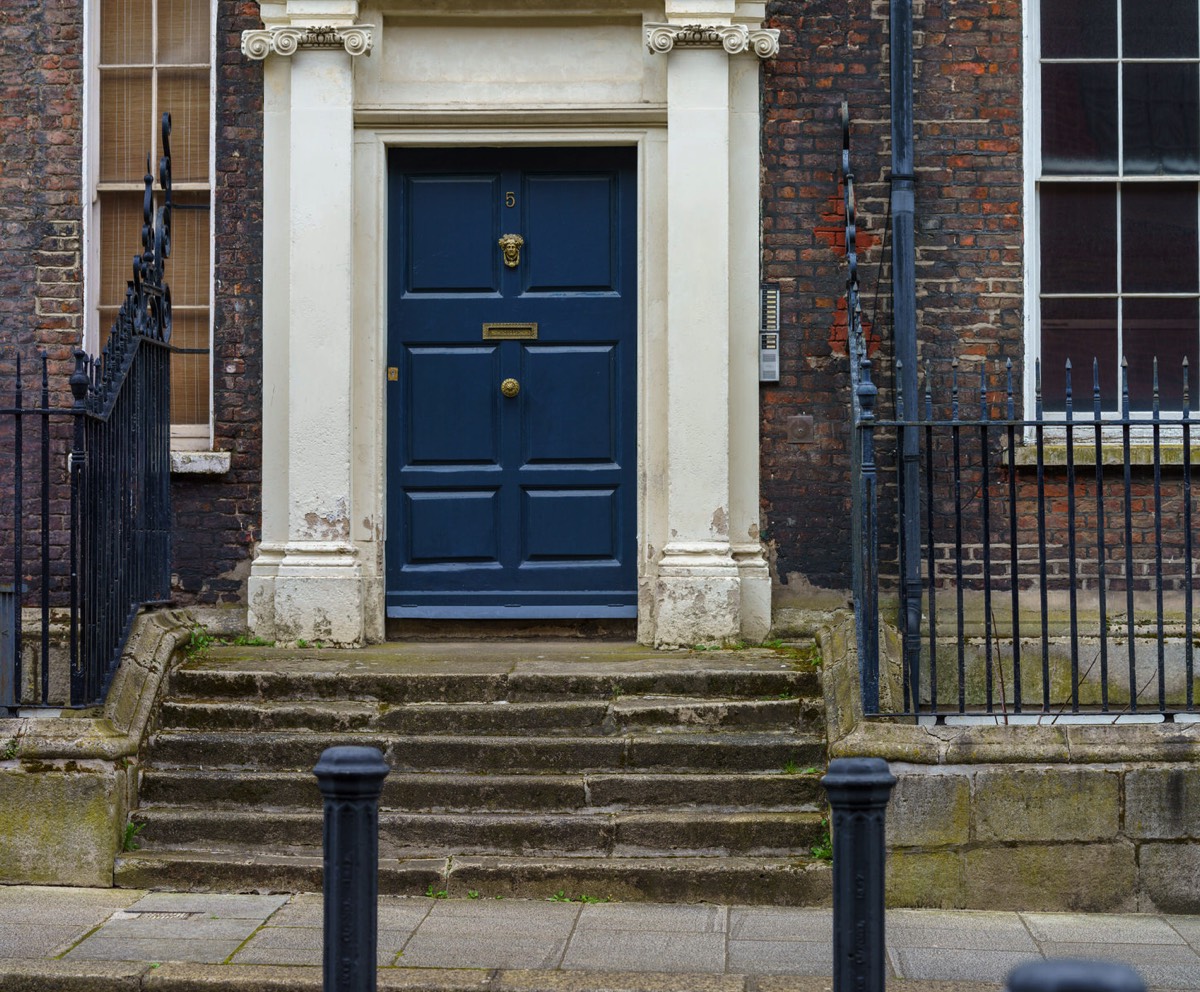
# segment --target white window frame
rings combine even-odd
[[[1041,222],[1038,191],[1042,181],[1041,48],[1041,0],[1026,0],[1023,12],[1022,40],[1023,58],[1023,204],[1025,221],[1023,262],[1025,375],[1024,380],[1024,400],[1027,420],[1034,417],[1036,394],[1036,361],[1041,355]],[[1135,182],[1200,182],[1200,173],[1126,177],[1124,173],[1124,137],[1122,128],[1118,128],[1118,173],[1114,175],[1058,176],[1049,177],[1049,182],[1114,184],[1118,187]],[[1092,371],[1090,366],[1081,371],[1079,397],[1084,402],[1075,404],[1075,419],[1092,422]],[[1191,416],[1200,424],[1200,368],[1199,364],[1189,375]],[[1171,403],[1160,407],[1160,417],[1177,418],[1182,412],[1172,397],[1163,397]],[[1150,421],[1153,416],[1149,410],[1131,409],[1129,418]],[[1118,107],[1121,99],[1121,45],[1118,41]],[[1150,432],[1148,427],[1135,430],[1137,441],[1149,442]],[[1117,230],[1118,281],[1121,253],[1121,227],[1118,213]],[[1123,308],[1118,306],[1118,342],[1123,342]],[[1123,0],[1117,0],[1117,31],[1120,39]],[[1120,419],[1120,409],[1103,412],[1102,419]],[[1196,62],[1190,59],[1163,59],[1164,62]],[[1118,299],[1142,294],[1122,294],[1118,283]],[[1197,294],[1170,294],[1194,299]],[[1049,416],[1060,416],[1060,411],[1048,411]],[[1198,212],[1200,208],[1200,192],[1198,188]]]
[[[101,35],[100,16],[101,0],[84,0],[84,44],[85,62],[82,135],[83,185],[85,204],[83,212],[84,313],[82,347],[91,354],[98,354],[105,329],[100,327],[100,234],[99,160],[100,140],[99,76]],[[218,0],[209,0],[209,183],[173,183],[176,192],[207,191],[209,195],[208,346],[208,402],[209,416],[206,424],[171,424],[171,447],[175,450],[211,450],[214,442],[214,355],[216,228],[217,53],[216,49]],[[141,183],[130,183],[130,191],[145,189]],[[159,119],[156,105],[153,109],[153,119]],[[170,282],[170,264],[168,260],[167,277]],[[130,257],[137,246],[130,245]]]

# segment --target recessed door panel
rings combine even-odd
[[[499,503],[497,491],[411,491],[406,494],[407,518],[405,530],[409,537],[409,559],[415,565],[430,565],[466,562],[477,563],[494,563],[498,561]]]
[[[404,198],[407,271],[406,290],[413,293],[498,292],[499,267],[496,253],[488,242],[495,223],[498,176],[483,174],[462,176],[417,175],[408,177]]]
[[[616,241],[613,228],[617,220],[615,208],[616,175],[568,174],[529,175],[525,182],[526,228],[529,233],[529,263],[524,284],[529,292],[569,291],[580,292],[615,291]],[[571,244],[571,251],[552,250],[564,244]]]
[[[388,616],[419,617],[587,617],[636,615],[636,242],[635,153],[632,148],[395,150],[389,158],[389,228],[386,571]]]
[[[616,347],[611,344],[593,345],[530,346],[525,349],[523,368],[528,385],[528,399],[523,409],[526,464],[538,463],[583,464],[614,464],[621,416],[617,407],[617,382]]]
[[[534,489],[525,491],[523,528],[526,540],[524,559],[527,564],[582,562],[616,562],[619,530],[617,491],[608,488],[595,490]]]
[[[499,412],[498,396],[494,388],[500,368],[498,347],[405,347],[404,427],[408,442],[408,461],[415,465],[484,464],[497,465],[500,457]]]

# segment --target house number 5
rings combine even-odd
[[[515,193],[510,191],[505,193],[505,206],[509,208],[515,207]]]

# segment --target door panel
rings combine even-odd
[[[388,365],[397,369],[387,391],[388,464],[387,607],[389,616],[632,616],[636,614],[635,508],[636,252],[635,151],[610,149],[398,150],[390,157]],[[498,240],[507,233],[524,238],[517,266],[506,266]],[[500,391],[507,378],[519,383],[515,396]],[[485,324],[506,325],[499,331],[484,331]]]

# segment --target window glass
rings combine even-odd
[[[1127,360],[1131,409],[1149,409],[1152,405],[1154,360],[1157,358],[1161,409],[1182,409],[1182,363],[1185,356],[1194,375],[1199,358],[1197,342],[1198,303],[1196,299],[1179,299],[1129,298],[1123,301],[1124,352]]]
[[[1198,13],[1196,0],[1122,0],[1122,30],[1123,54],[1125,58],[1167,58],[1172,57],[1195,58],[1199,54],[1197,44]]]
[[[1118,387],[1117,342],[1117,299],[1043,299],[1041,332],[1042,344],[1042,382],[1044,407],[1048,410],[1063,410],[1065,406],[1068,360],[1071,365],[1072,404],[1075,412],[1093,410],[1093,363],[1098,364],[1103,411],[1117,410]]]
[[[1043,169],[1046,173],[1077,174],[1114,173],[1118,162],[1117,93],[1117,67],[1115,63],[1103,64],[1052,63],[1042,67],[1042,147]]]
[[[1195,183],[1125,184],[1121,197],[1121,221],[1122,291],[1134,293],[1159,292],[1197,292],[1200,288],[1200,260],[1198,256],[1197,187]]]
[[[1196,64],[1152,63],[1134,63],[1124,65],[1123,125],[1124,167],[1128,174],[1194,174],[1200,171],[1200,134],[1198,130],[1198,90],[1200,86],[1200,71]]]
[[[1040,219],[1042,238],[1041,267],[1041,288],[1044,293],[1115,293],[1117,289],[1117,185],[1108,183],[1072,184],[1047,183],[1041,188]]]
[[[1115,58],[1117,54],[1117,0],[1042,0],[1041,21],[1042,57],[1047,58]]]
[[[99,224],[97,315],[101,347],[124,297],[134,254],[140,250],[143,181],[149,152],[156,169],[161,115],[169,111],[172,117],[171,151],[176,210],[173,215],[172,252],[166,272],[173,296],[173,344],[181,348],[208,349],[211,322],[210,169],[212,135],[211,80],[211,0],[101,0],[99,40],[99,138],[96,198]],[[210,420],[210,366],[208,354],[172,355],[172,425],[189,425],[183,434],[193,435]]]

